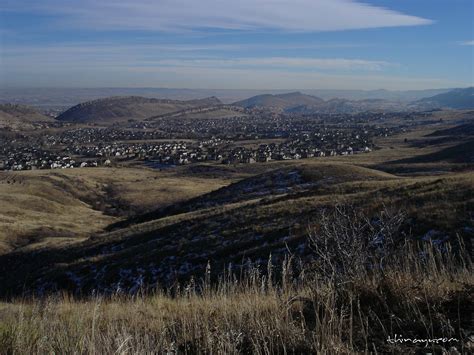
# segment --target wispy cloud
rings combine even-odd
[[[259,68],[263,70],[283,68],[288,69],[301,69],[306,70],[310,69],[329,70],[350,70],[379,71],[392,64],[384,61],[376,61],[356,59],[334,58],[309,58],[287,57],[267,57],[263,58],[248,58],[226,59],[191,59],[169,60],[160,60],[153,63],[148,62],[154,66],[197,67],[204,68],[227,68],[225,67],[239,68],[246,67]]]
[[[125,44],[121,45],[101,43],[97,44],[41,46],[20,46],[8,48],[3,54],[4,63],[1,67],[9,69],[3,73],[3,83],[27,86],[33,82],[37,86],[69,86],[80,87],[103,86],[158,87],[219,88],[289,89],[287,88],[310,89],[319,88],[374,89],[383,87],[389,89],[419,89],[424,88],[466,86],[462,84],[434,78],[395,76],[390,70],[398,64],[380,60],[371,60],[359,58],[275,57],[213,57],[206,46],[197,45],[190,54],[188,45],[175,45],[146,44],[139,45]]]
[[[207,28],[231,30],[249,30],[268,29],[288,31],[331,31],[356,29],[421,25],[430,24],[431,20],[368,4],[353,0],[294,0],[290,1],[274,0],[163,0],[84,0],[80,2],[69,0],[44,0],[40,2],[34,0],[8,1],[0,6],[6,11],[34,11],[59,15],[64,25],[85,27],[91,29],[131,29],[172,31],[181,30],[195,30]]]
[[[159,53],[163,54],[170,53],[191,53],[196,54],[205,53],[222,52],[236,55],[232,52],[237,52],[261,50],[302,50],[325,49],[345,49],[371,47],[371,44],[341,43],[276,43],[272,44],[266,43],[237,43],[231,44],[215,42],[206,44],[188,43],[175,44],[163,43],[143,43],[139,44],[135,43],[113,42],[84,42],[53,44],[35,45],[10,45],[4,48],[0,48],[5,55],[16,56],[43,54],[50,56],[53,54],[57,55],[86,53],[91,54],[107,53],[112,54],[132,52],[135,57],[146,54]]]
[[[329,58],[299,57],[295,56],[287,57],[280,56],[256,57],[219,56],[217,52],[233,50],[232,46],[225,45],[221,46],[177,45],[135,45],[96,44],[92,45],[63,45],[41,46],[22,46],[5,49],[2,54],[6,66],[13,68],[22,66],[26,67],[32,63],[37,67],[73,67],[80,68],[121,66],[125,69],[129,67],[145,67],[154,68],[158,67],[191,68],[250,68],[264,70],[296,70],[351,71],[381,71],[388,67],[398,66],[386,61],[355,58]]]
[[[459,42],[460,45],[467,46],[474,46],[474,40],[469,40],[471,41],[463,41]]]

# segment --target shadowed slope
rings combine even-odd
[[[199,100],[183,101],[160,99],[137,97],[132,96],[130,97],[114,97],[92,101],[80,104],[73,107],[61,114],[57,119],[61,121],[86,122],[106,123],[127,121],[132,119],[137,120],[142,120],[149,117],[173,112],[195,107],[218,105],[222,103],[215,97]]]
[[[202,274],[210,260],[213,269],[219,271],[231,263],[237,268],[249,259],[264,263],[270,252],[276,260],[282,260],[288,251],[304,256],[307,251],[306,242],[307,226],[321,209],[340,203],[351,203],[369,210],[376,210],[385,204],[405,210],[418,221],[410,227],[415,235],[426,232],[426,226],[454,233],[464,228],[472,198],[466,199],[467,195],[473,196],[473,182],[468,173],[440,179],[432,178],[399,178],[372,170],[344,165],[310,165],[281,169],[239,182],[200,198],[193,199],[176,207],[155,212],[111,232],[96,236],[73,247],[51,248],[33,254],[26,252],[13,253],[0,257],[1,273],[0,281],[5,287],[2,292],[17,292],[19,283],[27,285],[31,291],[39,292],[43,289],[65,289],[89,293],[92,289],[109,294],[118,288],[134,292],[142,286],[169,285],[178,280],[185,280],[194,275]]]

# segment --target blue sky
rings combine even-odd
[[[0,86],[5,87],[150,87],[240,89],[376,89],[381,88],[397,90],[472,86],[474,81],[473,67],[474,55],[473,0],[310,0],[109,0],[0,0]]]

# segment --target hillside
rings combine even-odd
[[[322,105],[317,108],[316,112],[325,113],[339,113],[370,112],[387,112],[404,111],[406,108],[405,104],[398,102],[390,101],[382,99],[374,99],[354,100],[340,99],[336,98],[327,101]]]
[[[232,105],[248,108],[252,108],[257,107],[277,110],[282,111],[287,111],[299,106],[311,107],[315,107],[324,103],[324,100],[317,97],[303,94],[300,92],[293,92],[291,93],[280,94],[274,95],[268,94],[255,96],[235,103]]]
[[[276,259],[283,255],[287,247],[298,255],[304,255],[307,227],[321,210],[334,207],[337,203],[347,203],[369,211],[378,210],[384,205],[406,211],[412,224],[408,228],[417,238],[431,229],[451,235],[468,227],[474,187],[472,176],[472,137],[458,137],[456,131],[449,131],[455,124],[469,125],[473,115],[447,112],[441,117],[450,118],[448,122],[436,118],[431,125],[424,125],[396,135],[377,138],[375,149],[371,153],[252,164],[237,164],[195,163],[161,171],[138,167],[125,167],[4,172],[0,176],[0,197],[6,207],[0,210],[0,226],[3,252],[11,252],[0,257],[2,292],[14,291],[19,285],[29,284],[35,291],[45,282],[51,282],[55,287],[88,292],[93,288],[108,292],[119,283],[123,289],[133,288],[132,282],[141,272],[146,285],[173,283],[175,279],[186,279],[201,272],[209,259],[216,270],[221,270],[224,263],[242,264],[243,257],[264,261],[270,252]],[[80,286],[76,282],[76,276],[82,280]],[[444,134],[455,134],[446,140]]]
[[[68,108],[80,103],[108,97],[121,96],[137,96],[153,98],[160,98],[174,100],[193,100],[205,97],[217,96],[222,102],[228,104],[246,99],[253,96],[265,94],[283,94],[286,90],[226,89],[182,89],[160,88],[62,88],[7,88],[0,88],[0,103],[7,103],[16,101],[28,105],[39,105],[43,107],[63,107]],[[305,94],[319,97],[325,100],[336,98],[342,98],[350,100],[379,99],[410,102],[450,91],[451,89],[410,90],[406,91],[394,91],[381,89],[377,90],[342,90],[320,89],[306,89],[298,90]]]
[[[449,128],[438,130],[430,134],[429,136],[435,137],[440,136],[440,137],[445,136],[452,136],[456,137],[463,136],[473,136],[474,134],[474,123],[466,123]]]
[[[381,89],[369,90],[359,90],[315,89],[310,90],[305,90],[302,92],[312,95],[317,96],[325,100],[328,100],[336,98],[351,100],[382,99],[397,102],[410,102],[449,91],[453,89],[438,89],[416,90],[404,90],[406,91]]]
[[[131,165],[106,168],[22,171],[0,173],[0,199],[5,206],[0,213],[0,302],[0,348],[10,353],[88,352],[97,353],[123,352],[152,353],[157,349],[181,353],[325,353],[363,353],[369,343],[379,353],[406,353],[407,346],[387,344],[386,338],[395,334],[429,337],[433,334],[461,338],[457,349],[472,348],[473,343],[463,338],[472,323],[468,313],[458,313],[470,306],[473,286],[472,263],[458,238],[463,238],[470,248],[474,195],[473,162],[471,137],[445,141],[458,133],[450,128],[465,121],[463,114],[454,118],[448,113],[451,122],[439,122],[377,140],[377,149],[366,154],[250,164],[223,165],[209,162],[186,165],[160,171]]]
[[[393,164],[406,163],[438,163],[442,162],[455,163],[474,163],[474,139],[469,139],[462,143],[458,143],[453,145],[434,152],[413,157],[392,162]]]
[[[161,114],[146,118],[146,121],[152,121],[158,119],[168,118],[195,119],[207,119],[220,118],[240,116],[245,116],[245,109],[240,107],[235,106],[221,105],[212,105],[210,106],[203,106],[187,108],[182,110]]]
[[[427,227],[447,233],[461,233],[469,217],[467,196],[474,196],[474,184],[469,174],[463,173],[445,177],[402,178],[370,169],[338,163],[323,164],[309,161],[303,164],[274,165],[275,169],[230,185],[214,192],[158,210],[124,224],[114,225],[111,231],[96,236],[73,246],[53,247],[32,253],[18,251],[0,257],[1,283],[8,286],[3,291],[13,292],[19,284],[18,278],[25,277],[23,284],[27,284],[37,291],[48,285],[49,289],[64,288],[77,292],[89,292],[93,289],[108,293],[118,288],[132,292],[145,285],[170,285],[176,280],[188,280],[191,276],[203,273],[209,260],[213,270],[220,270],[231,262],[237,269],[247,257],[263,263],[270,252],[275,261],[281,261],[288,249],[303,257],[307,251],[306,246],[307,224],[313,221],[316,211],[346,201],[369,210],[376,210],[385,204],[403,209],[418,222],[409,227],[414,236],[424,235]],[[8,270],[16,270],[14,274]]]
[[[102,231],[109,224],[117,221],[119,217],[126,217],[187,200],[220,187],[228,183],[224,178],[204,178],[189,176],[179,176],[179,185],[173,172],[161,172],[147,169],[125,168],[117,169],[65,169],[60,171],[42,170],[23,172],[0,172],[0,199],[2,208],[0,208],[0,254],[14,250],[34,249],[48,245],[64,245],[82,240],[94,233]]]
[[[234,103],[234,105],[247,108],[262,108],[275,111],[289,113],[300,113],[304,114],[321,113],[349,113],[371,111],[402,111],[406,109],[405,103],[374,98],[359,100],[352,100],[341,98],[332,98],[326,101],[317,97],[300,93],[301,92],[294,92],[285,94],[271,95],[269,94],[256,96]]]
[[[212,106],[222,104],[217,98],[213,97],[197,100],[184,101],[160,99],[130,96],[131,97],[113,97],[86,102],[75,106],[66,111],[57,117],[58,120],[72,122],[84,122],[107,123],[121,122],[131,120],[142,120],[150,117],[174,112],[192,108]]]
[[[466,88],[455,89],[446,93],[442,93],[434,96],[425,98],[420,100],[416,102],[417,104],[424,105],[428,107],[441,108],[464,109],[474,109],[474,87],[470,87]]]
[[[54,119],[45,115],[44,115],[38,111],[34,108],[29,106],[13,104],[0,104],[0,128],[25,128],[30,127],[32,123],[37,122],[50,122]]]

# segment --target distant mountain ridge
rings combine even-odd
[[[304,94],[300,92],[292,92],[290,93],[274,95],[269,94],[256,96],[234,103],[234,105],[246,108],[253,108],[257,107],[277,111],[288,113],[300,113],[304,114],[319,113],[345,113],[369,111],[396,111],[401,109],[405,109],[405,105],[398,102],[394,102],[386,100],[380,99],[350,100],[342,98],[334,98],[326,101],[318,97]]]
[[[401,102],[410,102],[450,91],[453,89],[436,89],[414,90],[388,90],[384,89],[368,90],[345,90],[315,89],[313,90],[303,90],[304,93],[317,96],[325,100],[329,100],[337,98],[352,100],[357,100],[378,99]]]
[[[299,91],[304,94],[318,97],[327,100],[338,98],[350,100],[380,99],[403,102],[411,102],[452,90],[454,88],[415,90],[393,90],[379,89],[375,90],[337,89],[312,89],[290,88],[283,90],[265,89],[195,89],[173,88],[111,88],[105,87],[101,88],[0,88],[0,103],[8,103],[12,102],[35,106],[47,107],[61,107],[68,108],[83,102],[104,98],[118,96],[136,96],[177,100],[192,100],[207,97],[216,96],[225,104],[244,100],[250,97],[265,94],[281,94],[292,91]]]
[[[164,99],[148,98],[137,96],[131,96],[123,97],[120,96],[116,97],[112,97],[95,100],[79,104],[67,110],[57,117],[58,120],[72,122],[97,122],[108,123],[121,122],[129,120],[142,120],[152,116],[169,113],[191,108],[218,105],[222,104],[220,100],[215,97],[211,97],[203,99],[184,101]]]
[[[332,98],[326,101],[318,97],[298,92],[294,92],[274,95],[268,94],[254,96],[234,103],[234,105],[246,108],[253,108],[257,107],[277,111],[288,113],[346,113],[372,111],[372,112],[401,111],[421,110],[442,108],[461,109],[469,109],[474,108],[474,88],[456,89],[437,94],[437,95],[410,102],[405,102],[394,100],[389,100],[378,97],[383,90],[376,90],[375,93],[380,93],[372,98],[354,100],[343,98]],[[426,93],[436,92],[436,90],[427,90]]]
[[[416,111],[442,108],[461,109],[467,109],[474,108],[474,87],[462,89],[456,89],[415,101],[405,102],[384,99],[375,97],[357,100],[342,98],[333,98],[326,101],[319,97],[303,93],[299,91],[283,93],[258,95],[226,105],[215,96],[202,99],[197,99],[184,101],[159,98],[151,98],[139,96],[117,96],[88,101],[72,107],[58,116],[58,120],[68,122],[91,122],[108,124],[133,120],[145,120],[151,118],[173,115],[177,117],[187,113],[199,112],[203,114],[221,106],[238,110],[258,108],[276,112],[302,114],[327,113],[389,112],[402,111]]]
[[[469,87],[467,88],[455,89],[448,92],[425,98],[417,101],[416,103],[437,108],[469,109],[474,108],[474,87]]]

